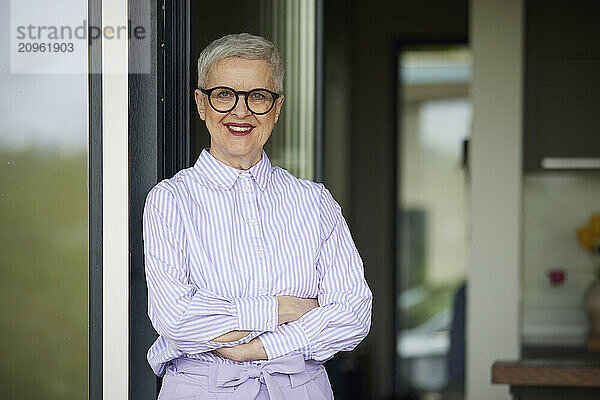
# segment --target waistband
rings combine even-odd
[[[312,379],[324,370],[323,364],[313,360],[305,360],[301,354],[277,358],[260,364],[235,364],[213,363],[202,360],[197,360],[183,357],[172,360],[172,366],[169,366],[168,370],[172,368],[172,372],[193,375],[195,379],[207,384],[209,391],[214,392],[230,391],[236,393],[235,399],[254,399],[260,390],[262,382],[266,387],[272,400],[285,400],[279,388],[300,386],[309,382],[313,384]]]

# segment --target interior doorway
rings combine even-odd
[[[445,44],[423,44],[403,46],[398,54],[397,189],[397,223],[396,308],[397,312],[396,351],[396,390],[399,398],[414,399],[462,399],[464,391],[464,328],[465,284],[468,250],[468,178],[466,155],[471,126],[472,108],[469,96],[469,84],[471,80],[471,64],[469,48],[464,44],[449,43]]]

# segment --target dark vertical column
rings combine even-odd
[[[352,206],[349,220],[356,243],[364,261],[366,278],[374,294],[371,332],[365,344],[369,344],[371,362],[377,366],[377,372],[371,369],[369,378],[375,399],[390,398],[393,393],[395,358],[395,331],[394,322],[395,300],[394,291],[396,227],[396,138],[394,101],[396,73],[393,69],[396,55],[393,43],[377,21],[370,5],[359,1],[355,3],[354,21],[358,32],[373,32],[373,36],[356,34],[353,50],[359,55],[353,65],[354,89],[351,104],[353,110],[349,168],[352,179],[349,195]],[[378,90],[377,101],[364,100],[374,87]]]
[[[140,32],[139,27],[143,28],[143,34],[130,36],[129,45],[129,246],[130,250],[129,293],[129,333],[129,400],[153,399],[157,397],[158,380],[151,369],[146,358],[147,351],[157,336],[147,316],[147,292],[145,278],[142,231],[142,216],[146,195],[150,189],[160,179],[159,161],[161,157],[159,150],[159,138],[161,130],[161,122],[159,116],[163,103],[160,99],[164,96],[159,91],[159,56],[162,51],[158,40],[160,15],[162,15],[162,4],[140,0],[130,0],[128,4],[131,30]]]
[[[159,89],[162,94],[162,110],[159,110],[159,119],[162,123],[162,128],[159,133],[159,152],[163,161],[159,165],[159,178],[168,178],[181,169],[190,166],[190,128],[189,117],[190,103],[193,93],[190,83],[190,4],[189,0],[164,0],[164,8],[162,16],[162,29],[159,37],[162,55],[159,55],[161,62],[159,69]]]
[[[89,400],[102,400],[102,77],[101,73],[102,61],[102,37],[89,42],[88,56],[89,102],[88,110],[89,120],[88,132],[89,136],[88,164],[89,178]],[[101,0],[88,0],[88,26],[100,27],[102,23]]]

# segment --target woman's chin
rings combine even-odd
[[[261,149],[258,149],[254,146],[228,146],[225,153],[231,158],[244,159],[250,158],[255,156],[256,154],[261,152]]]

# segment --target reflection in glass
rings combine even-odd
[[[1,256],[0,277],[0,351],[3,361],[0,365],[1,398],[9,399],[79,400],[88,398],[88,196],[87,173],[87,74],[13,74],[9,68],[9,1],[0,5],[2,45],[0,55],[0,252]],[[31,7],[32,19],[41,19],[35,7]],[[76,12],[86,12],[84,7]]]

